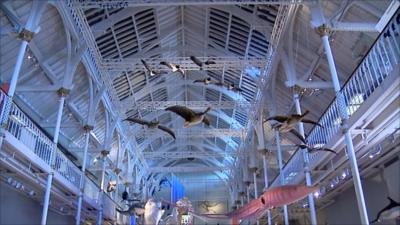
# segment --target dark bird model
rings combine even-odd
[[[158,72],[157,72],[151,69],[149,65],[148,66],[147,62],[142,59],[141,60],[141,61],[144,66],[148,72],[150,76],[160,75],[162,73]]]
[[[308,153],[314,153],[320,151],[324,151],[334,153],[332,154],[336,154],[338,153],[333,150],[329,148],[319,147],[314,147],[303,144],[300,144],[295,146],[302,148],[300,149],[307,149]]]
[[[209,59],[208,60],[204,62],[194,56],[190,56],[190,58],[196,65],[200,67],[200,70],[203,70],[203,66],[206,65],[216,64],[215,62]]]
[[[179,72],[183,77],[185,76],[185,72],[181,67],[180,65],[171,63],[164,61],[160,62],[160,65],[164,65],[168,67],[170,69],[171,69],[172,72]]]
[[[242,91],[241,89],[237,87],[232,84],[226,84],[219,81],[212,80],[211,78],[206,78],[202,79],[194,80],[193,83],[204,83],[202,84],[206,85],[212,84],[220,87],[228,88],[226,89],[234,91],[236,92],[240,92]]]
[[[391,219],[398,218],[400,217],[400,202],[397,202],[392,199],[393,198],[387,197],[390,202],[389,204],[378,212],[376,219],[370,222],[371,224],[376,222],[380,222],[382,214],[387,214],[388,219],[391,218]],[[394,218],[393,217],[394,215]]]
[[[208,126],[211,124],[206,116],[206,114],[210,109],[211,111],[211,107],[209,107],[203,112],[196,112],[184,106],[180,106],[176,105],[177,106],[172,106],[165,109],[165,110],[173,112],[185,119],[184,127],[189,127],[198,124],[202,122]]]
[[[301,115],[297,114],[293,114],[289,116],[285,116],[281,115],[271,117],[266,119],[264,122],[272,120],[274,120],[278,122],[271,127],[274,129],[278,129],[279,132],[284,133],[290,132],[300,139],[303,143],[306,143],[304,137],[295,130],[295,127],[298,122],[313,124],[322,127],[324,127],[317,122],[307,119],[303,118],[309,113],[308,109],[306,112]]]
[[[135,118],[128,118],[124,120],[130,122],[135,123],[146,126],[151,129],[159,129],[163,131],[168,133],[169,134],[175,139],[176,139],[175,133],[170,129],[167,127],[163,126],[159,124],[159,121],[147,121]]]

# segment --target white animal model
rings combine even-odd
[[[161,218],[165,211],[161,209],[161,202],[157,202],[153,199],[149,199],[145,205],[144,214],[144,225],[158,225],[159,222]]]

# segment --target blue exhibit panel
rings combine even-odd
[[[176,202],[180,199],[184,197],[185,193],[185,191],[184,187],[177,177],[176,176],[172,176],[172,180],[171,195],[171,202]]]

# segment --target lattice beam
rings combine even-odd
[[[244,5],[253,4],[281,5],[283,4],[287,5],[290,4],[303,4],[308,2],[312,2],[312,0],[243,0],[215,0],[211,1],[207,0],[105,0],[101,1],[95,0],[88,0],[84,1],[74,2],[74,7],[85,8],[120,8],[131,7],[154,6],[163,6],[167,5],[170,6],[193,5],[227,5],[246,4]]]
[[[144,157],[147,159],[172,159],[193,158],[197,158],[201,159],[212,158],[223,158],[227,157],[236,156],[239,154],[235,152],[223,152],[219,153],[213,152],[201,152],[195,151],[197,152],[181,151],[173,151],[175,152],[167,151],[158,151],[156,152],[143,152]]]
[[[188,128],[190,129],[175,129],[174,131],[177,138],[194,138],[199,137],[197,138],[218,137],[244,137],[246,133],[246,129],[214,129],[210,128],[200,129],[192,129]],[[170,135],[157,129],[147,129],[142,133],[136,136],[140,138],[140,135],[147,137],[160,134],[164,134],[168,137]]]
[[[233,69],[239,69],[241,70],[248,66],[263,68],[267,62],[267,58],[245,57],[197,57],[202,61],[206,61],[211,58],[215,63],[210,65],[204,65],[203,68],[205,70],[214,70]],[[117,71],[136,70],[140,69],[142,70],[146,70],[141,62],[139,58],[130,58],[128,59],[102,59],[101,67],[108,71]],[[189,57],[171,57],[167,58],[156,59],[152,58],[144,59],[150,67],[154,70],[158,71],[169,72],[170,70],[169,68],[163,65],[159,65],[161,61],[166,61],[178,64],[185,70],[200,70],[199,66],[198,66],[192,62]]]
[[[213,109],[228,109],[241,108],[244,110],[248,110],[252,106],[249,102],[238,100],[240,101],[220,101],[222,102],[216,101],[140,101],[136,102],[136,106],[135,109],[147,110],[152,111],[159,110],[163,110],[171,106],[179,105],[183,105],[190,108],[194,110],[203,110],[208,107],[210,107]],[[129,107],[133,104],[126,101],[124,107]]]
[[[147,169],[148,173],[195,173],[210,172],[214,172],[227,170],[231,169],[228,167],[219,167],[213,166],[215,167],[201,166],[194,166],[192,167],[188,166],[182,167],[177,166],[173,167],[151,167]]]

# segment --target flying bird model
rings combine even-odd
[[[218,81],[213,80],[210,78],[206,78],[202,79],[194,80],[193,83],[204,83],[202,84],[207,85],[212,84],[221,87],[223,87],[229,90],[236,92],[241,92],[242,90],[234,85],[235,84],[228,84]]]
[[[164,61],[163,61],[159,63],[161,64],[159,65],[163,65],[167,66],[170,70],[171,69],[172,72],[179,72],[182,76],[183,77],[185,76],[185,72],[181,67],[180,65],[171,63]]]
[[[336,154],[338,153],[333,150],[329,148],[319,147],[313,147],[308,145],[302,144],[300,144],[295,146],[302,148],[300,149],[307,149],[308,153],[314,153],[320,151],[324,151],[329,152],[335,154]]]
[[[296,124],[299,122],[307,123],[316,125],[322,127],[324,127],[317,122],[307,119],[303,118],[309,113],[308,109],[304,114],[301,115],[297,114],[293,114],[289,116],[285,116],[281,115],[271,117],[266,119],[264,122],[272,120],[279,122],[272,126],[273,129],[278,129],[279,132],[284,133],[290,132],[296,136],[298,138],[304,143],[306,143],[306,141],[302,135],[298,133],[295,129]]]
[[[271,188],[266,191],[258,198],[253,200],[239,209],[227,214],[223,215],[199,215],[192,212],[193,215],[202,219],[215,219],[219,220],[230,219],[232,220],[232,225],[238,225],[240,220],[249,220],[258,219],[267,213],[267,210],[277,207],[294,203],[304,198],[311,193],[318,191],[318,187],[310,187],[302,185],[286,185],[278,187],[274,188]]]
[[[148,72],[149,75],[152,76],[159,75],[162,73],[158,72],[157,72],[151,69],[149,65],[148,66],[147,62],[142,59],[141,60],[141,61],[144,66]]]
[[[184,127],[189,127],[198,124],[202,122],[208,126],[211,124],[206,116],[206,114],[210,109],[211,111],[211,107],[208,107],[205,111],[201,112],[196,112],[184,106],[180,106],[176,105],[177,106],[172,106],[165,109],[165,110],[173,112],[185,119]]]
[[[163,131],[168,133],[169,134],[175,139],[176,139],[175,133],[170,129],[167,127],[163,126],[159,124],[159,121],[147,121],[135,118],[128,118],[124,120],[130,122],[135,123],[146,126],[151,129],[159,129]]]
[[[208,60],[204,62],[194,56],[190,56],[190,58],[196,65],[200,67],[200,70],[203,70],[203,66],[206,65],[216,64],[215,62],[209,59]]]
[[[400,202],[397,202],[392,199],[389,197],[387,197],[390,202],[389,204],[378,212],[376,219],[370,222],[371,224],[376,222],[380,222],[383,219],[393,219],[400,218]]]

